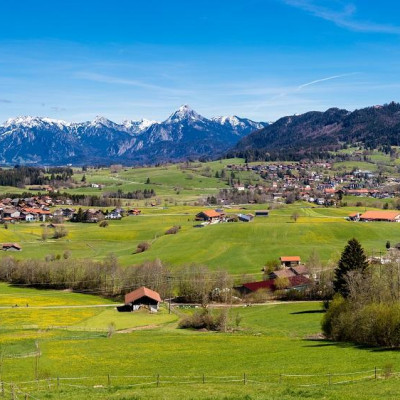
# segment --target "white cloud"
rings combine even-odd
[[[186,94],[191,93],[186,90],[183,90],[172,88],[151,84],[138,80],[128,79],[107,75],[97,73],[89,72],[79,72],[74,75],[75,78],[104,83],[122,85],[135,87],[143,89],[147,89],[151,90],[160,91],[176,94]]]
[[[361,32],[378,33],[393,34],[400,35],[400,26],[388,24],[381,24],[370,21],[360,21],[355,18],[357,9],[352,3],[330,2],[332,4],[339,4],[341,8],[337,10],[318,4],[318,1],[308,0],[282,0],[286,4],[301,9],[310,13],[315,16],[334,23],[338,26],[351,30]]]

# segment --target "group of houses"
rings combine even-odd
[[[282,256],[280,259],[280,268],[267,274],[265,279],[261,281],[248,282],[233,288],[243,295],[247,295],[260,290],[267,290],[271,292],[278,290],[288,291],[291,290],[301,291],[307,289],[311,284],[310,273],[304,264],[302,264],[299,256]],[[142,308],[148,309],[152,312],[157,312],[162,301],[160,294],[155,291],[145,287],[141,287],[126,294],[124,300],[124,304],[116,308],[120,312],[129,312],[136,311]]]
[[[231,164],[226,167],[232,171],[250,171],[258,175],[262,178],[257,185],[240,183],[234,183],[233,188],[240,192],[248,191],[262,197],[262,201],[289,202],[296,200],[301,200],[321,206],[334,206],[344,196],[350,196],[380,198],[391,198],[398,194],[398,186],[400,179],[396,176],[387,176],[383,180],[381,175],[365,170],[356,169],[342,172],[332,170],[332,165],[328,162],[315,162],[272,163],[256,165],[242,164],[237,165]],[[222,199],[225,205],[229,199]]]
[[[244,222],[250,222],[256,217],[266,217],[270,214],[268,210],[257,210],[253,213],[240,213],[236,214],[228,213],[221,209],[207,209],[200,212],[195,216],[195,220],[202,222],[202,225],[214,224],[224,222],[235,222],[239,221]]]
[[[78,212],[77,208],[70,207],[73,203],[71,199],[55,200],[51,196],[44,195],[40,195],[27,198],[5,198],[0,201],[0,223],[31,222],[43,222],[56,219],[61,220],[69,220],[73,221],[77,218]],[[142,211],[136,208],[130,208],[126,210],[120,208],[116,208],[110,211],[104,211],[100,209],[89,208],[81,211],[83,212],[82,222],[97,222],[104,219],[115,220],[121,219],[124,215],[140,215]]]
[[[248,282],[235,287],[236,290],[243,295],[246,295],[259,290],[267,290],[273,292],[277,290],[282,290],[286,291],[293,290],[303,290],[311,285],[310,273],[305,265],[301,263],[301,258],[298,256],[283,256],[279,258],[280,262],[280,268],[265,274],[265,279],[261,280],[262,281]],[[266,268],[264,268],[262,272],[266,272]]]
[[[0,222],[9,222],[24,221],[28,222],[39,221],[46,221],[52,214],[49,208],[54,205],[52,198],[48,196],[33,196],[35,197],[23,198],[5,198],[0,201]]]

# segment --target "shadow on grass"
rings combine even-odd
[[[295,312],[289,313],[292,315],[310,314],[325,313],[326,311],[322,309],[319,309],[315,310],[308,310]]]
[[[305,338],[304,341],[313,343],[315,344],[307,344],[302,347],[317,348],[329,347],[346,348],[352,348],[361,350],[365,350],[371,352],[400,352],[400,348],[377,347],[370,345],[355,344],[350,342],[343,342],[331,341],[325,338]]]

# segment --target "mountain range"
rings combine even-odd
[[[400,103],[392,103],[359,109],[351,112],[343,109],[331,108],[324,112],[311,111],[304,114],[284,117],[274,123],[252,133],[241,139],[226,155],[244,157],[250,161],[255,160],[273,160],[278,159],[282,160],[299,159],[306,157],[314,157],[330,151],[334,151],[346,146],[359,145],[368,149],[400,145]]]
[[[8,120],[0,126],[0,164],[57,165],[71,164],[75,165],[120,163],[125,164],[153,164],[161,162],[204,158],[213,158],[223,154],[243,137],[253,131],[263,128],[269,124],[235,116],[225,117],[205,118],[185,104],[162,122],[145,120],[135,121],[128,121],[118,124],[103,117],[96,117],[92,122],[72,123],[48,118],[32,117],[19,117]]]

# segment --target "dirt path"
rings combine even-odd
[[[146,330],[153,329],[160,327],[160,325],[156,325],[152,324],[153,325],[147,325],[136,327],[129,328],[116,331],[115,333],[119,333],[123,334],[130,333],[136,331]]]

